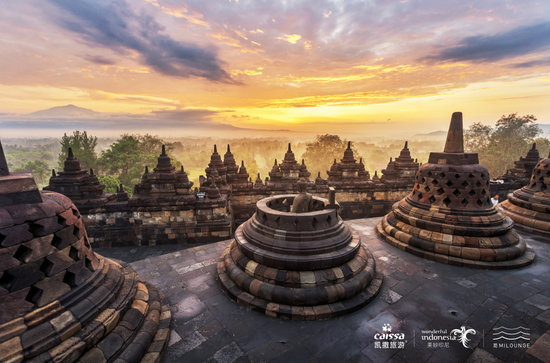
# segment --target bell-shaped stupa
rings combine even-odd
[[[463,145],[463,132],[462,113],[456,112],[452,116],[444,152],[432,152],[427,163],[423,164],[417,172],[413,191],[410,195],[393,205],[392,211],[381,220],[377,227],[378,234],[387,242],[394,246],[418,256],[448,264],[485,269],[508,269],[526,266],[534,260],[535,254],[513,228],[515,223],[492,205],[489,189],[489,174],[486,168],[479,164],[477,153],[465,153]]]
[[[9,173],[0,144],[0,362],[159,362],[163,348],[167,348],[170,332],[170,307],[165,297],[152,285],[139,279],[136,273],[128,264],[103,257],[93,252],[79,211],[68,197],[51,191],[40,192],[32,175],[24,172]],[[70,159],[74,166],[73,170],[82,174],[77,163]]]
[[[550,237],[550,154],[549,157],[541,160],[537,163],[533,171],[529,184],[509,194],[507,200],[497,205],[500,210],[514,221],[516,229],[544,236]]]

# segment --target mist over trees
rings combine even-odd
[[[263,181],[276,161],[281,162],[288,148],[289,140],[298,163],[303,157],[313,180],[319,171],[324,179],[335,158],[338,162],[342,157],[349,141],[337,135],[318,135],[313,139],[244,138],[237,139],[204,137],[162,138],[158,136],[125,134],[115,138],[98,138],[85,131],[78,130],[59,139],[13,139],[15,144],[4,143],[6,158],[12,171],[27,171],[32,172],[41,189],[48,184],[52,169],[62,170],[67,154],[68,147],[72,147],[74,155],[80,160],[83,169],[93,168],[95,173],[106,187],[105,192],[113,194],[121,183],[131,196],[135,184],[139,183],[146,165],[151,172],[156,165],[163,144],[176,169],[183,165],[191,180],[198,186],[199,175],[204,175],[215,146],[222,159],[229,143],[238,166],[243,161],[254,182],[259,172]],[[541,157],[547,157],[550,147],[550,141],[542,136],[542,129],[535,123],[536,117],[532,115],[519,116],[515,113],[500,118],[493,127],[476,122],[465,130],[465,151],[479,153],[480,163],[488,168],[492,179],[506,172],[520,156],[524,156],[535,141]],[[379,172],[386,167],[391,157],[397,157],[407,140],[385,139],[362,140],[349,140],[357,162],[362,157],[367,170],[373,175],[375,170]],[[430,152],[443,150],[444,140],[417,140],[410,138],[408,144],[412,157],[423,163],[427,161]]]

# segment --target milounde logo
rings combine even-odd
[[[373,337],[377,340],[404,340],[405,338],[405,334],[403,333],[391,333],[393,327],[389,324],[383,324],[382,329],[383,333],[376,333]]]
[[[476,335],[476,330],[474,329],[467,329],[465,328],[467,327],[463,326],[459,329],[454,329],[451,331],[451,335],[457,336],[457,338],[462,344],[465,348],[468,348],[468,345],[467,345],[470,340],[467,336],[470,334]]]

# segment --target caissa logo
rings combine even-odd
[[[393,327],[389,324],[383,324],[382,329],[383,333],[376,333],[374,336],[375,339],[380,340],[404,340],[405,338],[405,334],[403,333],[391,333]]]

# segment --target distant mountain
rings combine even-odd
[[[428,137],[433,138],[437,137],[439,138],[444,137],[448,134],[447,133],[446,131],[437,131],[433,132],[424,134],[417,134],[412,137],[417,137],[419,138],[424,137]]]
[[[102,113],[94,111],[90,109],[82,108],[71,104],[64,106],[60,106],[34,112],[26,115],[35,118],[41,117],[48,118],[60,117],[63,118],[77,118],[96,117],[101,115]]]
[[[269,130],[240,127],[204,119],[201,114],[195,115],[191,112],[188,117],[177,113],[164,116],[164,113],[154,113],[137,115],[129,114],[119,114],[103,112],[99,112],[70,104],[63,106],[59,106],[23,115],[0,115],[0,129],[6,130],[10,129],[27,130],[41,130],[48,129],[53,130],[58,129],[63,130],[72,129],[99,130],[134,130],[138,132],[150,132],[162,129],[181,130],[198,133],[237,132],[250,134],[260,132],[283,133],[293,133],[289,130]]]

